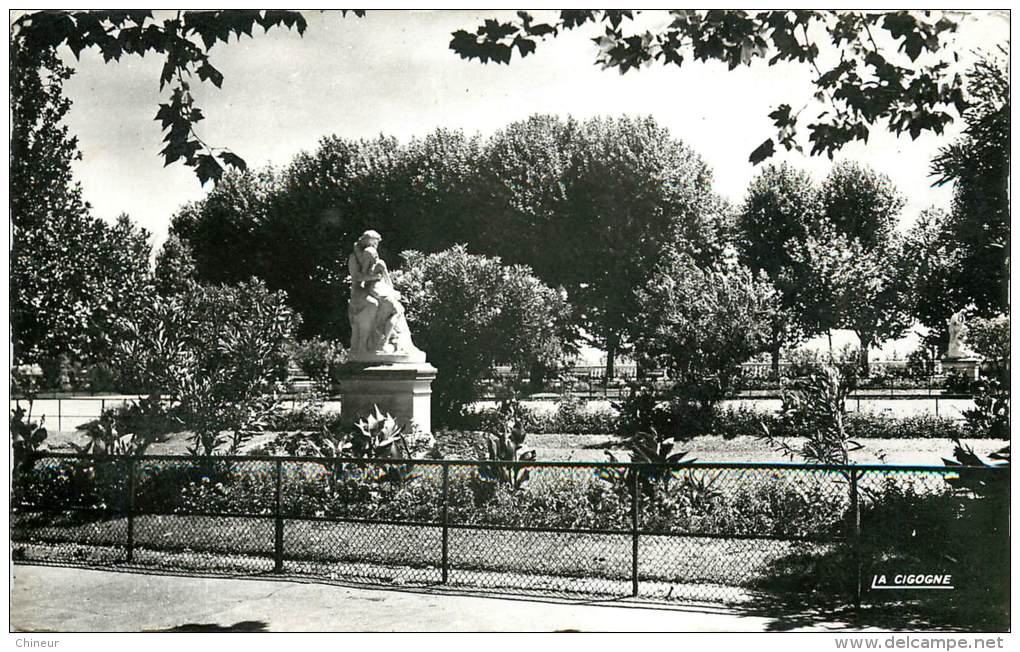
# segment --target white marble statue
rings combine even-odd
[[[960,310],[954,314],[947,320],[949,339],[948,347],[945,358],[968,358],[973,357],[976,355],[966,347],[966,341],[967,328],[964,311]]]
[[[416,362],[425,360],[425,354],[413,344],[405,317],[400,295],[392,284],[386,263],[379,257],[378,247],[382,237],[375,230],[368,230],[358,239],[348,260],[351,282],[351,292],[348,311],[352,334],[350,359],[356,361],[399,361]]]

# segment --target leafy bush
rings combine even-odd
[[[555,412],[547,418],[531,418],[527,420],[529,429],[532,433],[551,434],[605,434],[617,431],[619,418],[616,410],[612,408],[604,408],[594,409],[586,404],[583,399],[569,395],[563,397],[560,401]]]
[[[96,393],[107,392],[114,392],[121,388],[120,378],[114,366],[110,363],[103,362],[92,365],[87,368],[86,374],[89,391]]]
[[[520,372],[557,359],[563,351],[569,312],[565,297],[540,282],[526,266],[501,264],[500,259],[469,254],[462,245],[429,256],[415,251],[405,252],[406,268],[394,281],[405,300],[408,320],[417,345],[428,353],[430,360],[441,372],[433,383],[433,418],[441,424],[452,424],[465,405],[476,397],[482,380],[496,364],[515,364]]]
[[[307,376],[319,385],[328,387],[332,381],[336,369],[347,360],[347,350],[338,342],[315,337],[307,340],[296,342],[289,347],[289,356]]]
[[[31,420],[32,400],[29,404],[27,411],[19,401],[11,412],[9,423],[9,428],[12,440],[13,470],[16,476],[23,471],[27,471],[30,467],[29,463],[32,455],[44,449],[48,433],[43,425],[44,419],[37,421]]]
[[[797,381],[792,389],[784,391],[782,408],[776,419],[781,425],[781,434],[769,429],[768,424],[763,423],[762,436],[766,443],[792,458],[800,457],[810,462],[824,464],[848,464],[850,452],[860,449],[861,445],[849,437],[845,423],[846,410],[845,403],[851,387],[840,370],[832,365],[826,365],[818,373]],[[806,438],[804,442],[796,444],[786,438],[795,433]]]
[[[968,429],[973,436],[1006,439],[1010,438],[1010,392],[999,380],[992,378],[980,380],[974,384],[974,392],[973,399],[976,407],[964,411],[963,415],[966,420]]]
[[[318,432],[325,428],[330,431],[339,431],[341,427],[341,412],[323,410],[321,404],[309,403],[293,409],[274,412],[265,422],[265,429],[269,431],[276,431],[280,432],[289,431]]]
[[[950,439],[964,436],[964,431],[959,421],[945,417],[926,414],[897,417],[865,413],[848,413],[845,422],[848,437],[855,440],[866,439]]]
[[[844,415],[844,425],[848,438],[854,440],[879,439],[948,439],[972,436],[959,421],[947,417],[924,414],[899,417],[865,412],[850,412]],[[716,416],[714,434],[728,439],[741,436],[759,436],[764,425],[773,436],[782,437],[804,436],[802,431],[794,429],[776,413],[763,412],[744,405],[719,410]]]
[[[209,455],[224,448],[235,453],[253,431],[264,426],[277,407],[276,392],[286,373],[286,349],[298,319],[287,306],[285,294],[269,291],[261,281],[254,280],[233,286],[209,286],[191,285],[187,291],[167,297],[157,297],[127,329],[129,334],[119,348],[117,359],[124,378],[158,399],[165,394],[177,399],[177,411],[186,428],[193,433],[190,450],[194,454]]]
[[[511,462],[532,461],[536,460],[536,451],[524,444],[526,437],[525,424],[520,413],[520,405],[514,402],[504,402],[502,406],[502,417],[499,423],[486,437],[485,448],[479,451],[478,459],[496,462]],[[496,484],[505,486],[514,491],[521,489],[529,481],[530,469],[518,468],[495,464],[485,464],[478,467],[475,479],[479,486],[478,493],[488,495]]]
[[[91,454],[129,455],[143,455],[150,444],[163,440],[170,433],[180,430],[181,421],[173,415],[173,409],[167,409],[157,397],[151,396],[127,404],[106,409],[98,418],[75,428],[90,440],[83,446],[71,445],[80,452]]]
[[[732,259],[724,259],[714,267],[702,268],[688,255],[671,251],[663,254],[653,276],[637,293],[641,316],[635,322],[634,351],[639,360],[650,368],[667,368],[674,383],[671,394],[670,411],[677,420],[676,430],[667,432],[684,438],[707,433],[716,403],[734,391],[742,375],[741,365],[757,354],[768,351],[772,337],[772,323],[778,303],[778,294],[765,275],[756,275]]]
[[[518,414],[528,431],[534,434],[570,434],[574,435],[607,434],[617,432],[619,416],[614,408],[602,408],[594,409],[581,399],[565,395],[555,410],[551,411],[532,408],[519,403]],[[485,408],[464,412],[456,421],[457,427],[462,430],[490,431],[497,426],[502,417],[498,408]]]
[[[126,505],[128,482],[127,464],[123,460],[61,459],[42,459],[24,472],[15,486],[13,496],[17,505],[48,511],[58,511],[70,509],[80,509],[123,510]]]
[[[1008,370],[1010,355],[1010,321],[1008,316],[999,316],[994,318],[974,318],[967,324],[967,342],[973,349],[977,353],[984,357],[986,363],[997,377],[1000,376],[1008,383]]]

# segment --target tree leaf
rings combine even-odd
[[[773,140],[769,138],[757,147],[749,156],[749,161],[754,165],[758,164],[774,155],[775,151],[775,148]]]

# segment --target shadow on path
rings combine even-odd
[[[159,633],[170,632],[205,633],[214,633],[218,632],[229,633],[239,633],[264,632],[268,631],[266,622],[260,621],[241,621],[232,625],[226,626],[210,623],[186,623],[171,628],[154,630],[146,630]]]

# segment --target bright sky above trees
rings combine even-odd
[[[718,191],[738,203],[756,170],[746,161],[751,148],[773,133],[767,114],[777,103],[803,101],[811,91],[808,67],[762,65],[727,72],[723,64],[690,64],[681,69],[654,67],[622,75],[593,66],[592,29],[579,29],[544,43],[536,54],[505,67],[462,60],[448,47],[452,30],[471,29],[494,11],[436,12],[372,11],[363,19],[308,12],[308,30],[302,38],[296,32],[276,31],[213,49],[211,59],[226,77],[222,90],[196,83],[196,99],[208,118],[200,125],[200,135],[213,146],[228,146],[253,166],[284,165],[300,150],[314,148],[319,138],[330,133],[352,138],[394,135],[404,140],[441,126],[486,134],[533,113],[571,114],[581,119],[600,114],[650,114],[703,156],[714,170]],[[105,64],[96,52],[84,53],[64,91],[75,102],[68,117],[71,132],[78,135],[84,156],[76,170],[87,198],[105,219],[125,211],[154,233],[158,244],[164,239],[171,214],[183,203],[204,194],[191,170],[182,166],[162,167],[159,124],[152,119],[159,101],[158,80],[161,61],[156,57]],[[956,123],[943,138],[926,135],[915,141],[876,133],[868,145],[848,145],[839,156],[858,160],[888,174],[907,197],[906,222],[930,204],[949,206],[951,188],[930,188],[929,162],[938,149],[963,128]],[[966,62],[975,47],[991,47],[1008,39],[1008,18],[981,12],[962,17],[955,48]],[[808,170],[819,181],[831,166],[828,159],[783,153],[776,157]]]

